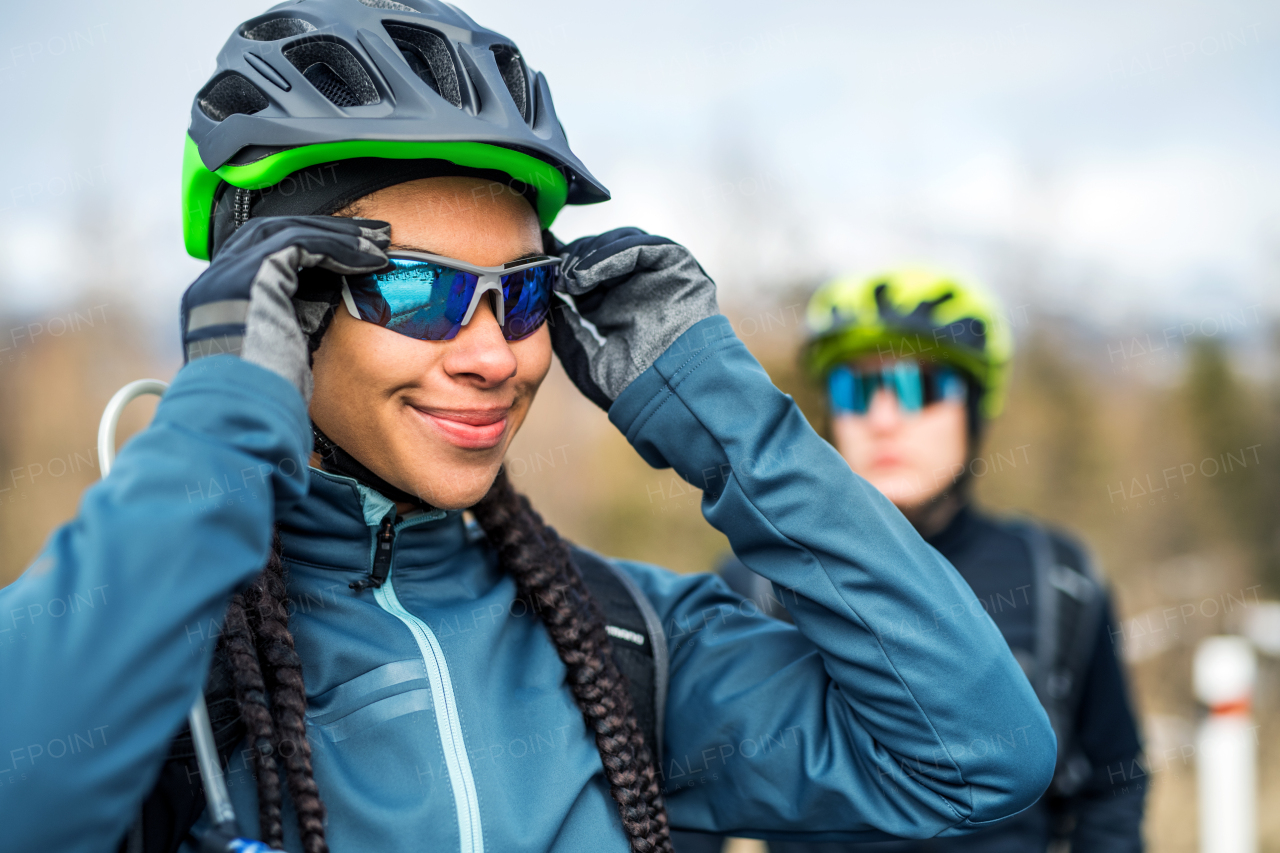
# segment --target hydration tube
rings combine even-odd
[[[201,842],[202,853],[276,853],[264,843],[238,837],[238,825],[226,785],[220,762],[204,695],[201,690],[187,716],[205,793],[208,813],[212,829]],[[163,396],[170,385],[160,380],[144,379],[129,383],[114,394],[105,408],[98,430],[98,456],[101,476],[105,478],[109,473],[115,458],[115,442],[118,423],[124,408],[136,398],[146,395]]]
[[[154,395],[162,397],[169,387],[168,383],[153,379],[144,379],[129,383],[116,392],[108,402],[101,419],[98,432],[98,452],[100,475],[105,478],[114,462],[116,433],[119,419],[124,408],[136,398],[146,395]]]

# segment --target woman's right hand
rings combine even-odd
[[[299,272],[308,269],[322,269],[341,274],[368,273],[385,266],[390,226],[387,222],[324,216],[254,218],[240,228],[217,254],[208,268],[184,294],[181,311],[184,358],[188,362],[216,354],[232,354],[270,370],[291,382],[309,402],[312,386],[306,335],[317,328],[339,279],[325,276],[329,283],[312,288],[300,299]]]

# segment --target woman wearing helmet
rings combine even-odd
[[[987,469],[978,454],[984,426],[1002,409],[1013,347],[1008,322],[994,298],[978,286],[937,270],[907,267],[864,278],[839,279],[820,288],[810,301],[807,316],[811,337],[804,356],[813,379],[826,384],[833,443],[850,467],[888,497],[973,588],[981,605],[975,616],[994,620],[1040,696],[1058,735],[1058,762],[1052,786],[1036,807],[972,835],[943,840],[857,844],[772,843],[774,853],[859,850],[901,853],[972,850],[987,853],[1043,853],[1054,838],[1069,838],[1072,850],[1123,853],[1140,850],[1144,781],[1139,761],[1140,743],[1112,640],[1116,630],[1105,591],[1084,550],[1071,537],[1027,520],[996,520],[972,506],[972,479]],[[765,581],[735,560],[721,569],[730,585],[786,620],[788,601],[772,595]],[[1013,450],[1014,464],[1028,461]]]
[[[1050,779],[1055,740],[1044,712],[991,622],[939,618],[977,605],[964,582],[874,489],[852,475],[748,354],[716,307],[713,283],[683,247],[631,228],[560,245],[548,230],[561,206],[608,197],[567,147],[546,86],[510,41],[435,0],[311,0],[282,5],[236,29],[193,107],[184,178],[187,248],[213,260],[181,301],[185,365],[145,429],[21,578],[0,594],[1,609],[26,621],[2,653],[6,693],[0,727],[12,745],[4,795],[6,848],[73,851],[213,849],[223,815],[205,812],[181,720],[204,687],[235,810],[246,833],[287,851],[671,850],[670,830],[836,839],[963,834],[1032,804]],[[712,576],[690,577],[571,549],[511,487],[500,466],[554,354],[646,460],[704,488],[704,511],[754,569],[796,593],[795,628],[759,617]],[[623,661],[637,653],[650,659],[658,697],[648,715]],[[101,592],[103,604],[50,620],[43,604]],[[629,595],[644,618],[630,626],[605,621]]]

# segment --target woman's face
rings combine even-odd
[[[470,322],[450,341],[419,341],[351,316],[340,304],[314,358],[315,391],[310,406],[311,417],[326,435],[384,480],[440,509],[462,509],[474,505],[488,490],[551,364],[552,350],[547,326],[521,341],[505,341],[488,299],[482,299]],[[348,213],[391,223],[391,248],[427,252],[485,266],[494,266],[543,252],[538,218],[526,200],[501,185],[474,178],[444,177],[418,180],[384,189],[360,200]]]
[[[918,509],[945,491],[964,468],[968,449],[966,404],[953,400],[942,400],[925,406],[917,413],[905,413],[892,392],[881,387],[876,393],[865,414],[839,414],[832,421],[835,446],[854,471],[868,481],[904,512]],[[879,367],[881,359],[873,358],[857,362],[860,367]]]

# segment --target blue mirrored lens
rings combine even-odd
[[[456,336],[476,288],[479,276],[434,263],[414,260],[391,259],[389,270],[365,276],[348,276],[347,281],[359,314],[365,320],[419,340],[450,340]]]
[[[828,391],[832,410],[838,414],[865,414],[867,401],[863,397],[861,376],[856,374],[849,368],[842,365],[833,369],[828,376]]]
[[[531,268],[501,277],[504,298],[505,320],[503,329],[506,340],[520,340],[534,333],[544,322],[549,311],[551,295],[559,274],[559,264]]]
[[[881,372],[882,380],[889,385],[897,398],[898,404],[905,412],[912,413],[920,411],[924,404],[924,388],[919,364],[914,362],[898,362]]]
[[[953,400],[963,404],[968,402],[969,392],[969,387],[962,375],[955,370],[948,368],[942,368],[937,371],[935,380],[937,387],[937,399]]]

